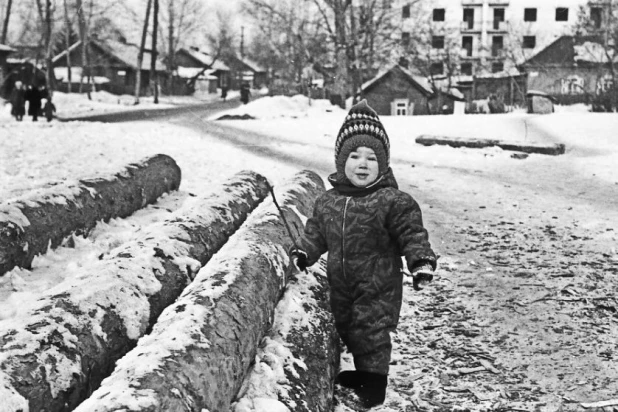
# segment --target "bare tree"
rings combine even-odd
[[[138,56],[137,69],[136,76],[135,95],[135,99],[134,104],[139,104],[139,100],[141,85],[141,72],[143,61],[144,51],[145,47],[149,21],[151,8],[152,4],[152,0],[148,0],[146,8],[146,13],[143,26],[142,34]]]
[[[70,51],[71,43],[71,39],[70,32],[71,23],[69,15],[67,0],[63,0],[65,31],[66,58],[67,70],[67,82],[68,80],[67,89],[68,93],[72,93],[72,72]]]
[[[594,2],[590,1],[588,5],[580,7],[576,29],[576,35],[581,41],[581,46],[592,61],[598,68],[599,83],[597,87],[598,102],[597,106],[603,106],[606,111],[618,111],[618,70],[616,66],[618,62],[618,5],[614,4],[614,0],[607,0],[603,2]]]

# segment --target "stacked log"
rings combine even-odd
[[[88,399],[77,408],[75,412],[134,411],[228,411],[257,352],[258,345],[271,325],[275,307],[286,285],[286,275],[291,269],[287,251],[292,245],[292,241],[273,201],[269,199],[257,208],[243,226],[199,273],[177,301],[162,313],[150,334],[142,338],[135,349],[118,361],[116,369]],[[300,172],[283,189],[277,190],[279,205],[292,232],[301,233],[304,218],[310,215],[315,199],[325,190],[322,181],[314,172]]]
[[[328,284],[325,271],[326,263],[323,259],[308,269],[309,273],[299,273],[288,283],[286,292],[277,306],[273,326],[260,345],[255,363],[244,382],[233,408],[233,412],[265,412],[277,410],[295,412],[329,412],[333,410],[333,382],[339,366],[340,350],[339,339],[330,310]]]
[[[268,195],[268,183],[264,177],[250,172],[241,172],[213,191],[210,196],[192,199],[192,205],[180,209],[165,221],[146,227],[138,239],[121,245],[96,261],[83,265],[83,274],[59,284],[38,301],[39,306],[27,314],[27,318],[0,322],[0,399],[5,412],[40,411],[52,412],[72,410],[87,397],[113,369],[116,361],[136,346],[137,340],[150,330],[163,309],[173,303],[199,270],[241,225],[248,215]]]
[[[29,269],[35,256],[46,252],[48,247],[55,248],[70,234],[86,234],[100,221],[108,221],[112,218],[128,216],[147,205],[155,202],[162,194],[178,189],[181,181],[181,170],[173,159],[167,155],[159,154],[137,163],[131,164],[112,176],[81,180],[75,183],[57,185],[12,200],[0,205],[0,276],[17,266]]]

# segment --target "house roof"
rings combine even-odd
[[[224,64],[221,60],[217,59],[216,60],[209,54],[198,49],[192,48],[187,49],[183,48],[178,51],[178,53],[185,53],[195,60],[200,64],[210,67],[214,70],[224,71],[228,71],[230,70],[228,66]]]
[[[7,54],[15,51],[16,50],[12,48],[7,45],[1,44],[0,45],[0,52],[6,53]]]
[[[129,67],[135,69],[138,67],[138,61],[139,47],[136,45],[123,43],[112,40],[107,40],[105,43],[92,40],[90,43],[91,47],[95,47],[119,63],[119,65]],[[150,66],[150,57],[149,59],[145,55],[141,65],[141,70],[149,70]],[[161,60],[157,59],[155,67],[157,71],[165,71],[165,66]],[[52,62],[57,62],[66,56],[67,50],[65,50],[53,58]],[[68,51],[71,52],[80,47],[82,41],[78,41],[69,47]],[[145,54],[150,52],[146,51]]]
[[[420,76],[414,75],[412,72],[398,64],[395,64],[389,68],[380,72],[372,79],[366,82],[361,86],[361,90],[365,91],[373,87],[383,78],[389,73],[396,70],[401,72],[410,82],[424,94],[428,96],[433,95],[433,90],[431,86],[428,81],[424,78]]]
[[[618,63],[618,56],[614,52],[612,56],[613,49],[606,49],[601,42],[593,38],[589,37],[560,36],[560,37],[528,58],[523,64],[524,66],[545,65],[571,65],[577,63],[594,63],[599,64],[608,63],[612,60]],[[607,55],[606,51],[610,51],[610,56]]]

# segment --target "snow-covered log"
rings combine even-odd
[[[324,412],[333,410],[333,382],[338,369],[340,353],[339,338],[334,327],[334,322],[329,307],[329,291],[325,271],[326,262],[321,259],[319,263],[308,269],[309,273],[300,273],[288,283],[284,296],[277,305],[273,325],[269,333],[262,341],[256,359],[239,393],[238,400],[233,406],[233,412]]]
[[[269,198],[255,210],[242,227],[198,274],[176,302],[162,313],[150,334],[142,338],[135,349],[118,361],[116,369],[88,399],[77,408],[75,412],[133,411],[228,411],[256,354],[258,345],[272,323],[275,306],[281,296],[291,267],[286,253],[292,242],[273,201]],[[302,172],[295,175],[289,183],[276,191],[279,204],[292,232],[296,235],[302,230],[302,218],[310,215],[315,198],[324,191],[323,181],[313,172]]]
[[[150,225],[136,235],[136,239],[120,246],[90,263],[82,264],[83,274],[65,281],[52,289],[38,301],[38,307],[27,313],[25,319],[0,320],[0,398],[3,412],[38,411],[54,412],[72,410],[88,396],[112,372],[115,362],[134,347],[139,339],[150,330],[163,309],[173,303],[199,270],[241,225],[249,214],[269,192],[266,178],[251,172],[236,174],[206,197],[190,199],[190,203],[175,212],[168,220]]]
[[[166,155],[160,154],[129,165],[112,176],[81,180],[74,183],[57,185],[0,204],[0,276],[15,267],[29,268],[35,256],[46,252],[49,247],[56,248],[70,233],[86,234],[101,220],[108,221],[112,218],[128,216],[137,210],[156,201],[162,194],[178,189],[181,179],[181,170],[173,159]]]

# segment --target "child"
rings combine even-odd
[[[53,119],[53,115],[56,111],[55,105],[52,102],[51,97],[48,97],[44,106],[44,113],[47,120],[49,122]]]
[[[290,257],[301,271],[314,264],[324,252],[328,252],[327,274],[331,290],[331,306],[337,331],[354,358],[355,370],[341,372],[336,379],[339,384],[353,389],[365,407],[369,408],[384,402],[392,347],[390,334],[397,327],[402,300],[402,254],[406,259],[408,268],[415,277],[424,276],[430,281],[436,266],[436,257],[428,241],[428,233],[423,227],[421,209],[411,196],[399,190],[389,165],[389,139],[375,111],[364,100],[351,108],[338,134],[335,145],[336,172],[327,178],[333,187],[316,200],[311,218],[307,221],[304,232],[298,243],[300,248],[291,250]]]

